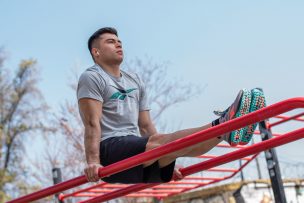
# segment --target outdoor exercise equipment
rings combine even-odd
[[[183,180],[179,182],[172,182],[164,184],[137,184],[129,185],[100,183],[70,194],[62,194],[58,197],[62,200],[66,198],[74,196],[83,197],[91,197],[88,200],[80,201],[82,203],[89,203],[106,201],[115,198],[128,195],[131,197],[143,197],[151,196],[161,198],[171,196],[175,194],[180,193],[227,179],[231,177],[241,170],[262,151],[268,150],[272,148],[276,147],[304,138],[304,127],[279,135],[277,134],[273,137],[258,143],[248,146],[237,146],[233,148],[237,150],[219,156],[211,155],[202,155],[200,157],[208,160],[180,169],[181,173],[186,176],[202,171],[213,171],[228,172],[232,174],[221,177],[187,177]],[[304,109],[304,97],[298,97],[285,100],[271,105],[241,117],[229,121],[216,126],[190,135],[157,148],[99,169],[99,177],[105,177],[133,167],[141,164],[144,162],[158,158],[164,155],[190,146],[246,126],[258,122],[264,122],[264,128],[267,129],[272,126],[291,120],[303,121],[304,119],[300,118],[304,113],[301,113],[291,117],[280,115],[295,109]],[[75,178],[24,196],[10,201],[8,203],[22,203],[37,200],[63,191],[87,183],[85,176],[80,176]],[[225,168],[213,168],[220,165],[237,160],[241,159],[245,161],[239,169]],[[264,121],[274,116],[282,120],[271,124]],[[228,147],[228,145],[219,144],[218,147]],[[261,131],[262,138],[265,132]],[[256,133],[259,134],[258,130]]]

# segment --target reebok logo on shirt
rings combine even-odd
[[[127,97],[126,96],[133,98],[133,97],[129,95],[132,92],[138,88],[133,88],[125,90],[123,89],[118,89],[118,88],[111,85],[113,87],[119,91],[115,93],[109,98],[112,99],[116,99],[123,100]]]

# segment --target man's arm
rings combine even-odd
[[[101,166],[100,163],[99,153],[101,133],[100,122],[102,115],[102,103],[96,100],[87,98],[79,99],[79,107],[81,115],[82,120],[85,127],[85,131],[84,140],[86,160],[88,165],[85,169],[85,173],[87,178],[90,182],[94,182],[99,180],[98,173],[98,168]]]
[[[139,114],[139,119],[138,123],[141,136],[146,137],[148,137],[152,135],[157,133],[157,131],[153,123],[152,122],[149,111],[140,111]]]

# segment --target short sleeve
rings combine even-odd
[[[143,111],[150,110],[150,108],[148,96],[144,82],[142,81],[140,77],[136,74],[137,77],[139,81],[140,88],[140,92],[139,107],[139,111]]]
[[[77,97],[78,101],[83,98],[90,98],[103,102],[103,95],[105,87],[105,81],[100,77],[102,76],[97,75],[97,73],[90,71],[86,71],[80,76],[77,89]]]

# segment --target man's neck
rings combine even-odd
[[[98,65],[108,73],[115,77],[121,77],[120,66],[119,64],[114,64],[108,65],[110,64],[105,64],[97,63]]]

